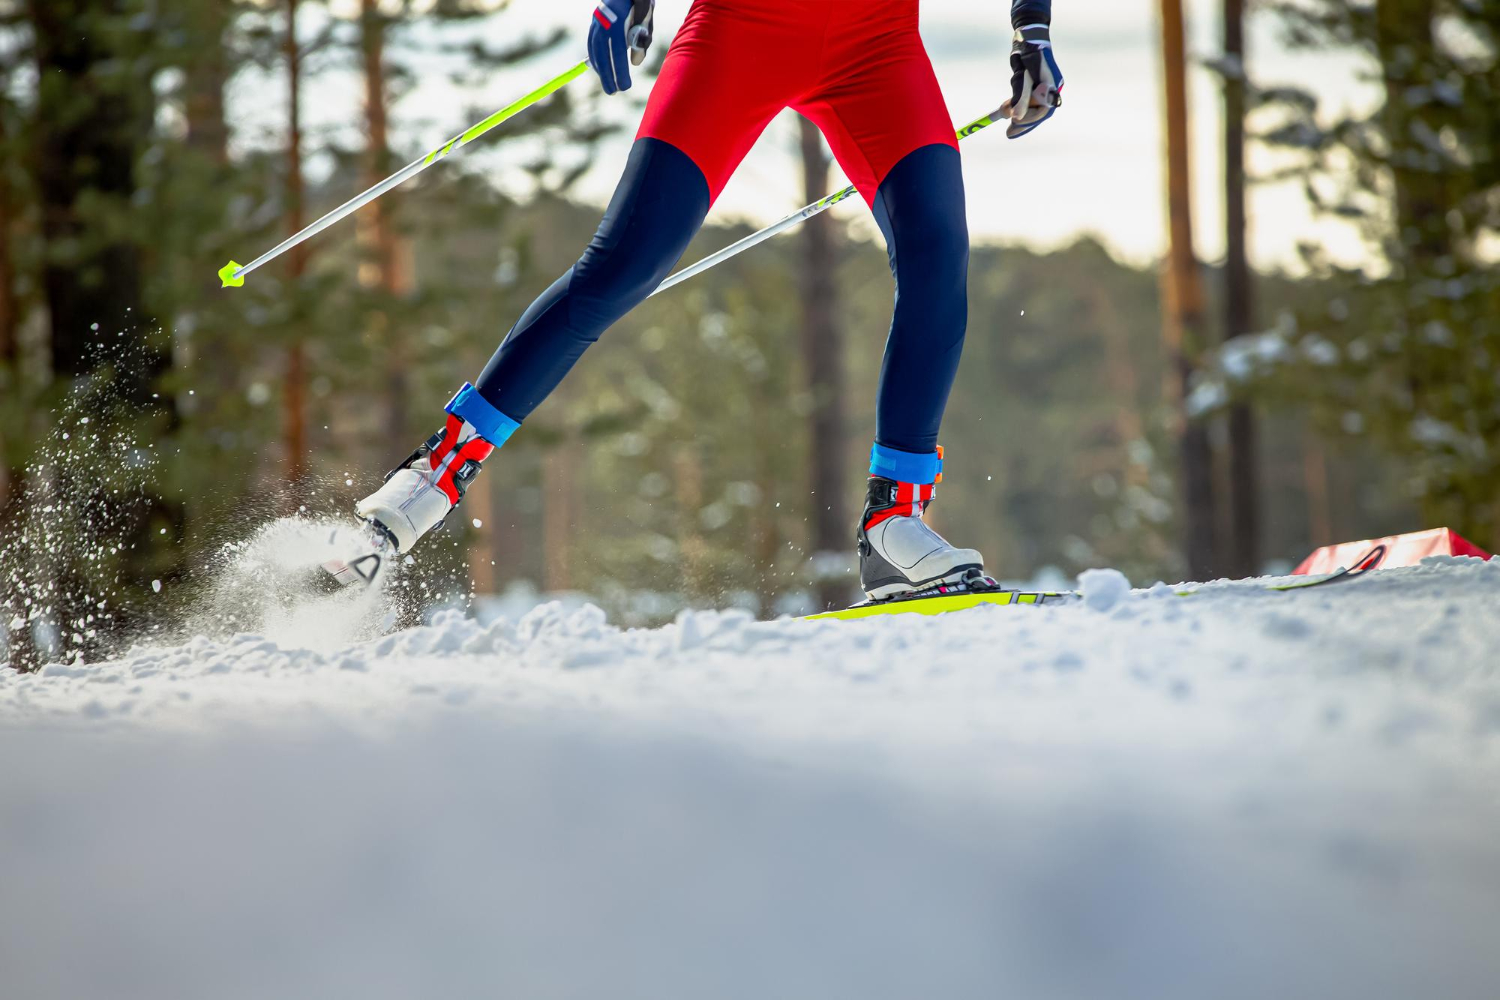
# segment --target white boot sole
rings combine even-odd
[[[873,600],[882,600],[904,594],[917,592],[943,584],[959,584],[972,572],[983,573],[983,564],[973,564],[960,567],[948,574],[919,583],[896,583],[866,591],[867,596]]]

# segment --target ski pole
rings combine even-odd
[[[241,265],[232,260],[217,272],[225,287],[242,287],[246,275],[358,210],[473,140],[570,83],[588,69],[589,63],[585,60],[486,118],[367,190],[348,201],[246,265]]]
[[[807,206],[781,220],[718,251],[665,279],[648,297],[652,297],[737,255],[748,249],[817,215],[856,194],[857,188],[852,185]],[[972,122],[957,131],[956,136],[960,141],[1003,119],[1001,112],[997,110]]]

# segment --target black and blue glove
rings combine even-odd
[[[1002,105],[1001,114],[1011,119],[1006,134],[1012,139],[1026,135],[1052,116],[1061,105],[1064,79],[1053,54],[1049,26],[1042,24],[1032,24],[1016,28],[1010,58],[1012,70],[1012,97]]]
[[[628,90],[633,86],[629,66],[641,64],[651,43],[654,23],[654,0],[599,0],[591,24],[588,42],[589,63],[598,75],[606,95]]]

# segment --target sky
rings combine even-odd
[[[1044,126],[1019,140],[1007,140],[998,128],[973,136],[963,144],[971,231],[976,240],[1057,247],[1090,233],[1125,260],[1144,265],[1160,256],[1165,240],[1157,0],[1060,0],[1054,13],[1054,50],[1066,79],[1064,107]],[[478,116],[501,106],[582,54],[592,4],[586,0],[516,0],[506,14],[487,24],[469,24],[446,35],[453,42],[478,32],[495,44],[561,25],[571,36],[558,49],[522,68],[492,74],[478,86],[458,87],[449,77],[461,57],[428,53],[416,59],[417,83],[395,108],[397,130],[415,150],[436,145],[467,124],[460,111]],[[996,0],[922,0],[922,33],[954,119],[968,121],[997,107],[1009,92],[1009,18],[976,15],[976,8],[1003,8]],[[714,207],[712,219],[770,223],[802,205],[795,156],[795,118],[788,111],[768,129]],[[1258,186],[1251,194],[1251,254],[1257,266],[1296,268],[1296,245],[1303,240],[1319,241],[1339,260],[1358,262],[1363,248],[1348,227],[1312,218],[1297,186]],[[1328,110],[1367,105],[1374,96],[1351,57],[1287,53],[1273,21],[1262,16],[1251,21],[1248,65],[1251,79],[1263,85],[1295,82],[1319,92]],[[1199,254],[1210,261],[1222,258],[1221,101],[1216,76],[1200,67],[1193,70],[1191,94],[1195,224]],[[603,104],[604,113],[628,127],[620,138],[607,144],[575,193],[602,203],[615,185],[639,111],[639,103],[615,98]],[[357,78],[322,77],[306,115],[334,131],[357,128],[361,95]],[[1219,0],[1187,0],[1191,55],[1209,58],[1219,49]],[[504,152],[471,147],[461,154],[513,191],[525,149]],[[691,0],[660,0],[657,9],[657,44],[675,34]],[[858,200],[835,209],[855,227],[875,231]],[[1251,147],[1251,171],[1268,169],[1270,153]],[[252,78],[240,82],[242,91],[265,86]],[[573,87],[598,86],[587,77]]]

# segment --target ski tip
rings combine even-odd
[[[355,538],[350,539],[343,528],[333,528],[328,540],[330,546],[341,547],[354,543],[348,553],[327,559],[320,564],[326,580],[340,588],[374,586],[391,563],[392,556],[399,554],[399,547],[391,533],[377,522],[361,519]]]
[[[353,586],[369,587],[379,576],[384,561],[379,553],[370,553],[349,560],[335,559],[326,561],[321,565],[328,578],[339,588],[345,588]]]
[[[243,266],[232,260],[216,273],[222,282],[222,287],[242,287],[245,279],[237,274]]]

